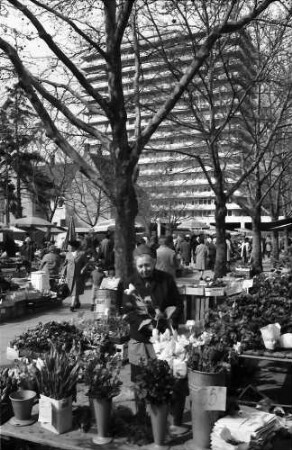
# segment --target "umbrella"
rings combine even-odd
[[[28,216],[30,217],[25,217],[18,219],[15,220],[13,224],[15,226],[24,228],[43,227],[53,227],[54,225],[46,220],[42,218],[34,216]]]
[[[25,234],[26,232],[26,231],[20,228],[13,226],[11,226],[3,225],[3,228],[0,224],[0,231],[8,231],[15,232],[19,234]]]
[[[67,250],[69,241],[76,240],[76,232],[74,220],[73,216],[70,216],[69,220],[68,227],[65,239],[63,243],[62,248],[63,250]]]

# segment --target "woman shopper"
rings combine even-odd
[[[70,309],[72,313],[81,306],[79,296],[84,293],[85,284],[85,280],[83,274],[87,264],[87,258],[84,252],[80,250],[80,242],[76,240],[68,241],[69,250],[66,256],[63,270],[62,277],[66,278],[67,284],[69,288],[71,299],[71,304]]]
[[[196,255],[196,267],[200,272],[200,278],[202,281],[204,272],[205,271],[207,267],[208,247],[205,245],[204,240],[204,236],[200,236],[199,239],[199,245],[197,245],[195,253]]]

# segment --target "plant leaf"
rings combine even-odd
[[[176,310],[176,307],[174,306],[169,306],[171,307],[167,307],[164,312],[165,312],[167,319],[170,319]]]
[[[138,329],[139,330],[140,330],[144,327],[151,324],[152,323],[152,319],[146,319],[142,321]]]

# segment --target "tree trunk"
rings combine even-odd
[[[119,188],[115,204],[116,213],[115,234],[115,268],[117,276],[125,280],[133,271],[133,251],[135,247],[136,238],[135,233],[135,220],[138,210],[138,205],[134,187],[130,177],[126,181],[125,178],[119,178]]]
[[[288,228],[285,228],[284,233],[284,237],[283,235],[284,241],[284,251],[286,252],[288,251],[289,243],[289,233]]]
[[[220,278],[226,274],[226,244],[225,223],[225,219],[227,214],[226,201],[224,194],[216,197],[215,219],[216,229],[216,255],[214,273],[214,278]]]
[[[278,261],[279,259],[279,232],[276,230],[275,229],[272,233],[272,260],[274,261]]]
[[[251,269],[253,275],[261,273],[263,270],[262,264],[261,241],[261,211],[256,209],[251,216],[252,221],[253,239],[252,244],[251,265]]]

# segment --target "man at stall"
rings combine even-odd
[[[157,328],[162,332],[166,330],[167,324],[165,311],[167,307],[174,306],[175,310],[171,317],[172,327],[176,329],[182,317],[183,309],[183,303],[174,279],[170,274],[159,270],[155,269],[156,259],[152,250],[146,245],[142,244],[135,249],[134,256],[135,272],[125,284],[125,294],[123,300],[123,310],[130,325],[130,340],[128,344],[128,351],[129,361],[131,365],[131,381],[135,382],[136,378],[140,371],[140,366],[141,358],[145,363],[150,358],[156,358],[153,346],[150,341],[153,328]],[[138,413],[144,406],[137,400]],[[142,321],[149,322],[143,326]]]

